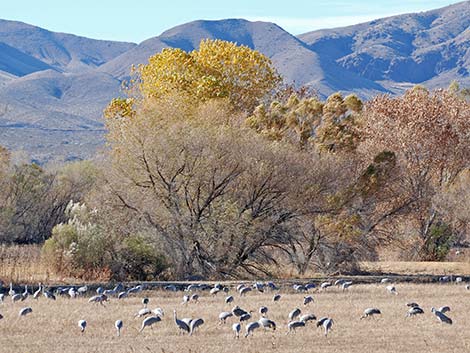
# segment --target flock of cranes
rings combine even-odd
[[[40,284],[35,292],[31,292],[26,284],[22,292],[17,293],[11,284],[7,293],[0,293],[0,304],[7,304],[8,299],[13,303],[26,301],[33,302],[41,297],[53,301],[59,296],[64,296],[73,299],[78,297],[89,296],[88,302],[104,306],[111,300],[121,300],[144,291],[144,285],[125,288],[121,283],[112,289],[97,288],[95,295],[90,296],[90,291],[87,286],[77,287],[73,286],[63,287],[52,290]],[[203,295],[203,291],[207,291],[209,296],[222,297],[224,303],[232,306],[235,301],[245,296],[252,291],[271,293],[273,303],[281,301],[283,296],[279,292],[280,288],[272,282],[257,282],[252,285],[240,284],[235,288],[236,293],[232,295],[228,293],[231,289],[220,284],[211,285],[205,284],[192,284],[184,288],[181,305],[185,306],[191,303],[198,303]],[[218,325],[225,325],[228,320],[236,320],[232,325],[233,336],[238,339],[244,327],[244,337],[249,338],[258,330],[267,330],[274,331],[279,327],[276,322],[269,318],[270,311],[268,305],[263,305],[257,310],[246,310],[235,304],[231,310],[221,312],[218,316]],[[322,328],[324,336],[328,336],[334,325],[334,320],[330,317],[322,317],[318,318],[311,312],[303,313],[298,306],[286,314],[286,334],[290,334],[313,323],[317,328]],[[302,304],[303,308],[309,308],[315,301],[311,291],[328,291],[330,287],[337,287],[346,292],[353,284],[352,281],[338,280],[334,282],[324,282],[318,285],[313,283],[303,284],[296,284],[292,288],[295,292],[304,293]],[[142,301],[142,308],[135,313],[134,318],[143,318],[139,332],[151,327],[164,320],[165,313],[162,308],[149,309],[150,298],[144,297]],[[193,318],[178,318],[177,309],[173,308],[173,320],[179,334],[193,335],[204,326],[205,320],[199,317]],[[436,309],[432,306],[431,311],[440,323],[451,325],[453,320],[447,315],[451,310],[449,306],[444,306]],[[414,317],[425,313],[418,303],[408,302],[405,318]],[[383,313],[378,307],[371,307],[365,309],[360,319],[370,319]],[[388,278],[384,278],[380,282],[386,285],[384,290],[393,295],[398,295],[398,291]],[[19,316],[23,317],[33,313],[32,305],[20,308]],[[118,338],[124,326],[123,320],[119,319],[114,324]],[[78,321],[79,330],[85,334],[87,327],[87,322],[84,318]],[[175,292],[178,296],[178,288],[172,284],[163,288],[170,292]],[[6,320],[0,312],[0,321]],[[457,283],[463,282],[456,279]],[[468,285],[464,288],[469,289]]]

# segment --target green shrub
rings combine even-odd
[[[90,279],[143,280],[156,279],[166,268],[166,262],[163,256],[159,254],[149,240],[139,234],[125,237],[119,237],[100,223],[99,216],[95,211],[91,212],[85,206],[78,203],[70,203],[66,210],[69,220],[66,224],[58,224],[53,228],[52,235],[45,243],[41,253],[53,271],[64,275]]]
[[[168,266],[164,257],[160,254],[148,239],[140,235],[133,235],[125,238],[119,255],[122,265],[120,277],[125,279],[144,280],[156,280],[160,275]]]
[[[452,244],[454,238],[452,228],[444,222],[439,222],[431,226],[430,231],[430,235],[425,244],[423,248],[424,252],[422,259],[429,261],[443,261],[447,256],[451,248]]]

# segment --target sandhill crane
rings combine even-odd
[[[448,324],[452,324],[452,320],[450,318],[440,311],[435,309],[436,308],[432,307],[431,312],[433,312],[440,322],[442,322]]]
[[[409,317],[414,316],[420,314],[424,314],[423,308],[422,310],[419,306],[414,306],[409,309],[407,314],[406,317]]]
[[[68,295],[68,288],[64,288],[60,287],[55,290],[55,292],[56,294],[62,296]]]
[[[25,287],[23,294],[22,292],[22,296],[21,301],[23,301],[29,296],[28,287],[26,284]]]
[[[96,293],[99,295],[100,295],[104,293],[104,289],[100,286],[96,289]]]
[[[10,297],[14,296],[16,293],[14,289],[13,291],[13,286],[11,281],[10,283],[10,288],[8,294]]]
[[[266,329],[267,328],[269,328],[273,330],[274,332],[276,329],[276,325],[274,321],[264,317],[263,317],[258,320],[258,321],[260,325]]]
[[[301,321],[292,321],[287,324],[288,330],[287,334],[288,333],[293,331],[294,332],[295,332],[297,328],[301,327],[305,327],[305,322]]]
[[[166,286],[165,285],[164,289],[170,291],[176,292],[178,289],[175,285],[171,284]],[[139,286],[135,287],[135,290],[139,291],[143,290],[141,289],[136,288]]]
[[[446,313],[452,310],[450,308],[449,306],[443,306],[439,308],[438,311],[443,312],[441,313]]]
[[[161,318],[158,316],[152,316],[145,318],[142,323],[141,329],[138,331],[141,332],[143,331],[145,327],[150,327],[154,324],[161,321]]]
[[[306,287],[300,284],[294,284],[293,287],[294,290],[298,292],[303,292],[307,291]]]
[[[77,292],[78,295],[83,295],[87,292],[88,288],[86,285],[84,286],[82,286],[78,288],[76,292]]]
[[[247,312],[239,307],[240,306],[234,306],[236,307],[232,308],[232,312],[235,316],[240,317],[245,314],[247,314]]]
[[[314,302],[314,298],[313,297],[309,295],[310,296],[305,296],[303,302],[303,303],[305,306],[309,304],[309,303],[313,303]]]
[[[264,284],[259,282],[257,282],[252,286],[260,292],[263,293],[264,291]]]
[[[313,283],[309,283],[304,286],[304,287],[306,291],[309,291],[311,289],[315,289],[316,287],[317,286]]]
[[[241,315],[239,319],[240,322],[246,321],[250,320],[252,316],[251,315],[250,313],[246,313],[242,315]]]
[[[115,323],[115,327],[117,331],[117,335],[118,337],[120,336],[120,332],[123,326],[123,324],[122,320],[116,320]]]
[[[320,287],[322,290],[326,290],[328,288],[332,286],[331,282],[323,282],[320,286]]]
[[[177,317],[177,313],[175,309],[174,312],[174,319],[175,323],[180,331],[181,334],[183,331],[189,333],[190,329],[187,323],[186,324],[183,320],[179,320]]]
[[[322,317],[317,323],[317,327],[323,326],[325,331],[325,336],[327,336],[329,331],[330,331],[334,322],[333,323],[333,319],[326,317]]]
[[[235,334],[235,338],[239,339],[239,334],[241,330],[241,324],[239,323],[234,323],[232,326],[232,330],[233,330]]]
[[[260,327],[260,323],[257,321],[253,322],[251,322],[247,324],[246,329],[245,338],[247,338],[250,334],[253,335],[254,330],[258,329]]]
[[[445,283],[447,282],[451,282],[452,280],[452,276],[443,276],[439,278],[439,282]]]
[[[415,302],[408,302],[407,304],[406,302],[406,306],[411,307],[409,308],[415,307],[419,307],[419,304]]]
[[[347,281],[343,279],[339,279],[335,281],[334,285],[337,286],[341,286]]]
[[[105,290],[103,291],[105,292],[101,293],[109,297],[110,296],[114,296],[116,295],[116,291],[113,289],[109,289]]]
[[[151,311],[149,308],[146,307],[141,309],[135,314],[135,317],[140,317],[148,315],[152,312]]]
[[[279,289],[274,283],[270,281],[270,282],[267,283],[267,286],[272,290],[279,290]]]
[[[240,294],[240,296],[245,296],[246,294],[247,293],[253,290],[249,287],[244,287],[242,288],[241,288],[239,292]]]
[[[76,293],[75,288],[71,287],[68,291],[68,294],[72,299],[77,297],[77,291]]]
[[[104,305],[104,301],[105,303],[108,299],[107,295],[105,294],[100,294],[102,295],[97,295],[92,297],[87,301],[90,303],[101,303],[99,304]]]
[[[25,307],[21,309],[20,309],[19,314],[20,318],[22,316],[25,316],[31,313],[32,313],[32,308],[30,307]]]
[[[316,320],[316,316],[313,314],[305,314],[301,316],[300,315],[299,321],[301,321],[307,323],[307,322]]]
[[[152,310],[152,311],[156,316],[163,317],[164,315],[164,310],[161,308],[159,307]]]
[[[200,287],[196,284],[191,284],[187,286],[185,290],[185,291],[189,291],[198,290],[199,288]]]
[[[263,316],[265,316],[267,314],[268,310],[269,309],[265,306],[261,306],[259,309],[259,313]]]
[[[147,308],[147,307],[149,303],[149,298],[145,297],[142,299],[142,302],[143,308]]]
[[[386,287],[387,291],[392,294],[397,295],[398,295],[398,293],[395,287],[396,286],[390,285]]]
[[[127,290],[128,294],[133,294],[138,293],[143,291],[143,286],[140,285],[130,288]],[[176,291],[176,286],[175,289]],[[166,290],[166,287],[165,288]]]
[[[215,287],[210,290],[210,294],[214,296],[217,295],[218,292],[219,294],[220,290],[220,289],[216,287]]]
[[[344,282],[341,286],[342,286],[342,290],[344,291],[348,289],[353,283],[352,281],[346,281],[348,282]]]
[[[43,294],[45,298],[52,300],[56,300],[56,298],[54,294],[52,292],[48,291],[44,291]]]
[[[292,321],[301,314],[301,310],[298,308],[296,308],[290,312],[288,316],[289,320]]]
[[[219,315],[219,324],[225,324],[227,319],[228,319],[228,318],[233,316],[233,313],[231,312],[221,312]]]
[[[82,333],[84,333],[86,328],[87,324],[86,320],[79,320],[78,322],[78,326],[81,330]]]
[[[273,297],[273,301],[276,302],[280,300],[281,299],[281,295],[279,294],[275,294]]]
[[[114,290],[115,293],[119,293],[119,292],[123,291],[124,287],[122,283],[118,283],[113,290]]]
[[[323,326],[325,331],[325,336],[327,336],[329,331],[330,331],[334,322],[332,321],[334,320],[329,318],[323,322]]]
[[[225,303],[226,303],[228,304],[233,302],[234,301],[234,297],[230,295],[231,296],[227,296],[225,299]]]
[[[389,283],[392,281],[388,278],[384,278],[379,282],[384,283]]]
[[[198,303],[199,297],[199,295],[197,294],[192,294],[190,298],[190,301],[192,301],[196,303]]]
[[[22,300],[23,297],[22,294],[17,293],[19,294],[14,294],[11,298],[12,302],[16,302]]]
[[[127,291],[123,291],[119,293],[117,297],[119,299],[123,299],[128,297],[128,293]]]
[[[369,308],[365,309],[363,314],[360,319],[366,318],[369,317],[373,317],[373,315],[377,315],[382,313],[381,312],[378,308]]]
[[[183,300],[181,304],[184,305],[188,303],[190,299],[190,297],[188,295],[184,295],[183,298]]]
[[[189,334],[190,335],[192,335],[198,327],[202,326],[204,324],[204,320],[202,318],[199,318],[192,320],[189,326],[190,329]]]
[[[37,300],[39,297],[42,291],[42,285],[43,284],[39,283],[39,287],[38,288],[33,294],[33,298]]]

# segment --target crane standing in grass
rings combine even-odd
[[[118,337],[120,336],[120,332],[123,326],[123,324],[122,320],[116,320],[115,323],[115,327],[117,331],[117,335]]]
[[[239,339],[239,334],[241,330],[241,324],[239,323],[234,323],[232,326],[232,330],[233,330],[235,334],[235,338]]]
[[[451,325],[453,324],[452,319],[445,315],[442,311],[438,310],[437,310],[433,307],[432,306],[431,312],[433,312],[440,322],[445,323]]]
[[[79,320],[78,322],[78,326],[80,329],[82,334],[83,332],[84,334],[87,324],[86,320]]]
[[[365,309],[363,314],[360,319],[368,318],[369,317],[373,317],[375,315],[380,315],[381,313],[381,311],[377,308],[369,308]]]
[[[180,333],[184,332],[189,333],[190,331],[190,329],[187,323],[184,322],[184,321],[177,318],[177,313],[175,308],[174,311],[174,319],[175,323],[180,331]]]
[[[141,328],[139,331],[140,332],[142,332],[143,331],[145,327],[150,327],[154,324],[161,321],[161,318],[157,316],[150,316],[152,317],[147,317],[147,318],[143,320]]]

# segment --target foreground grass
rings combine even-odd
[[[232,317],[226,325],[218,325],[219,312],[230,310],[234,304],[224,304],[224,294],[213,297],[204,291],[198,304],[181,305],[182,292],[173,293],[160,291],[143,293],[138,296],[121,300],[112,299],[106,306],[90,304],[86,298],[73,299],[59,298],[55,302],[40,298],[37,302],[30,297],[24,302],[12,303],[8,297],[0,308],[0,313],[5,316],[0,322],[0,352],[176,352],[210,353],[215,352],[350,352],[470,352],[470,319],[467,315],[470,311],[470,292],[465,290],[463,285],[448,284],[434,285],[397,284],[398,295],[391,295],[385,289],[385,285],[353,285],[347,293],[334,288],[325,292],[313,292],[315,302],[308,307],[302,305],[304,294],[281,292],[283,298],[277,303],[272,302],[272,293],[249,293],[244,299],[235,294],[235,303],[247,310],[255,310],[254,317],[258,319],[257,310],[262,304],[269,307],[268,317],[277,322],[278,328],[275,332],[256,331],[254,337],[234,339],[230,324],[236,321]],[[328,316],[335,320],[333,330],[328,337],[324,337],[323,332],[311,324],[294,334],[286,335],[287,314],[297,306],[304,312],[313,312],[317,317]],[[138,334],[142,320],[133,316],[142,307],[141,299],[144,295],[150,298],[150,308],[162,307],[166,313],[162,322]],[[179,317],[202,317],[206,322],[194,336],[180,335],[173,321],[172,312],[176,307]],[[437,306],[448,305],[453,309],[448,315],[455,321],[452,326],[441,324],[430,311],[431,306]],[[419,317],[405,319],[407,301],[417,301],[427,313]],[[375,306],[383,312],[380,318],[359,320],[364,308]],[[114,322],[118,319],[125,321],[121,337],[116,337]],[[19,308],[30,305],[34,312],[26,317],[18,317]],[[77,324],[79,319],[87,319],[88,325],[85,334],[81,334]]]

